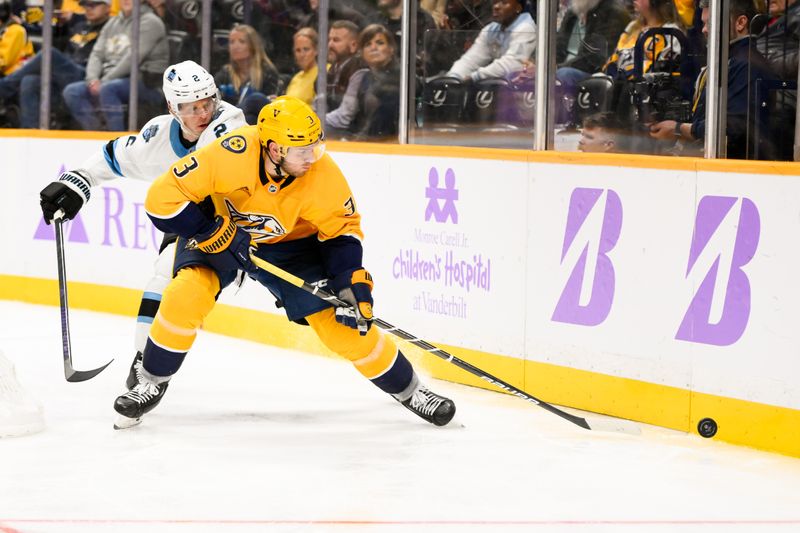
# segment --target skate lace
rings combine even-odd
[[[137,402],[138,403],[145,403],[154,398],[157,397],[160,391],[158,386],[147,381],[143,381],[138,384],[132,389],[127,392],[124,396]]]
[[[138,382],[142,382],[146,380],[145,379],[142,373],[143,369],[143,362],[140,360],[134,365],[135,373]]]
[[[411,408],[428,416],[432,416],[438,407],[443,403],[444,399],[435,394],[423,387],[413,393],[410,399],[410,406]]]

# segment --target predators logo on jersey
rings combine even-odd
[[[222,147],[234,153],[238,154],[242,153],[246,150],[247,146],[246,142],[244,137],[240,135],[235,135],[221,141]]]
[[[286,230],[274,216],[239,212],[226,197],[224,200],[232,221],[239,227],[247,231],[255,242],[264,242],[274,237],[279,237],[286,234]]]

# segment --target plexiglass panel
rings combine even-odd
[[[527,12],[526,19],[505,30],[495,23],[482,29],[462,30],[439,29],[426,32],[424,40],[425,68],[418,80],[412,136],[415,143],[471,146],[532,148],[535,107],[534,65],[536,41],[533,20]]]
[[[636,0],[630,4],[609,0],[583,2],[573,0],[562,6],[558,19],[556,46],[557,67],[553,88],[555,99],[555,146],[557,150],[572,151],[631,153],[661,155],[702,154],[702,138],[694,140],[677,134],[678,124],[691,124],[696,105],[694,84],[704,64],[705,48],[701,33],[702,24],[690,2],[681,1],[681,12],[671,0]]]

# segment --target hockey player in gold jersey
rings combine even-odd
[[[319,119],[309,106],[297,98],[281,96],[260,110],[257,125],[243,128],[177,161],[171,168],[151,185],[144,208],[158,229],[179,234],[173,279],[163,293],[162,303],[152,325],[135,386],[115,400],[115,410],[121,415],[115,427],[122,428],[137,424],[162,398],[173,375],[177,372],[220,291],[233,281],[240,269],[268,288],[284,309],[289,320],[309,325],[329,349],[351,361],[359,372],[420,417],[438,426],[449,423],[455,412],[455,403],[425,388],[393,339],[372,326],[372,278],[362,265],[362,233],[359,214],[348,183],[333,159],[324,152],[324,136]],[[251,252],[309,282],[320,282],[353,307],[339,309],[252,265]],[[211,220],[198,205],[210,198],[216,215]]]

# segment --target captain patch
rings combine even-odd
[[[232,152],[237,154],[241,153],[245,151],[247,146],[246,141],[244,137],[240,135],[234,135],[222,141],[222,147]]]

